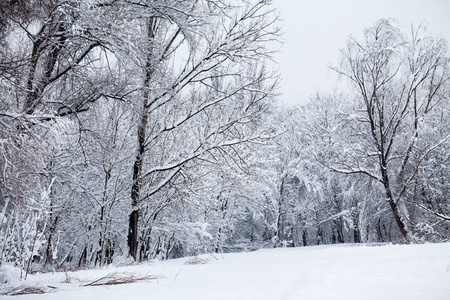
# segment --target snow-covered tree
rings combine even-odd
[[[137,127],[137,147],[133,170],[133,185],[131,190],[132,210],[130,216],[128,240],[130,254],[136,260],[139,247],[139,223],[140,207],[153,200],[159,192],[166,193],[169,187],[185,182],[191,175],[189,166],[199,161],[220,164],[224,160],[239,163],[240,144],[263,139],[262,133],[249,125],[260,117],[270,105],[270,98],[275,82],[271,74],[263,66],[263,60],[270,57],[272,51],[266,44],[277,39],[277,29],[274,23],[276,19],[264,1],[237,4],[220,1],[170,1],[164,4],[143,1],[131,12],[138,12],[146,16],[136,25],[141,37],[135,42],[141,45],[142,53],[136,59],[142,73],[142,85],[139,102],[139,121]]]
[[[353,98],[355,102],[354,131],[349,140],[348,147],[342,149],[342,158],[335,167],[335,171],[347,174],[360,174],[369,177],[383,189],[384,195],[379,195],[379,200],[387,202],[400,234],[407,240],[413,240],[416,224],[410,213],[411,208],[409,204],[416,193],[414,188],[419,173],[425,166],[428,157],[444,146],[448,136],[433,137],[426,132],[429,125],[435,123],[436,111],[442,112],[448,110],[447,101],[448,96],[449,64],[445,42],[426,35],[421,28],[411,30],[411,36],[404,35],[392,20],[379,20],[374,26],[365,30],[363,40],[350,38],[346,48],[342,51],[341,66],[336,69],[340,74],[349,79],[354,88]]]

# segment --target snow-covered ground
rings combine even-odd
[[[39,295],[3,296],[4,299],[61,299],[65,300],[78,299],[113,300],[134,299],[181,299],[185,300],[244,299],[334,299],[365,299],[450,300],[450,243],[440,244],[367,246],[357,245],[322,246],[301,248],[269,249],[248,253],[200,256],[205,264],[186,265],[188,258],[166,261],[157,261],[133,266],[109,267],[102,269],[66,273],[42,274],[31,275],[26,283],[38,283],[42,285],[56,287],[52,293]],[[156,275],[158,279],[129,284],[87,287],[80,286],[109,274],[133,274],[137,276]],[[67,279],[72,283],[63,283]]]

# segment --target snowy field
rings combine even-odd
[[[38,274],[30,276],[27,282],[51,287],[52,293],[37,295],[9,296],[0,296],[3,299],[61,299],[65,300],[80,299],[111,300],[136,299],[193,299],[197,300],[228,299],[334,299],[369,299],[446,300],[450,299],[450,243],[443,244],[365,246],[359,245],[321,246],[301,248],[270,249],[247,253],[216,255],[204,255],[197,259],[188,258],[166,261],[158,261],[132,266],[117,266],[100,269],[66,273]],[[156,279],[129,284],[83,287],[85,285],[112,273],[116,276],[156,276]],[[186,264],[188,261],[200,264]]]

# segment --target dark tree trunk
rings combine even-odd
[[[345,243],[344,236],[343,225],[343,221],[342,217],[339,217],[339,219],[334,221],[335,228],[335,232],[332,233],[335,235],[335,239],[337,243]]]
[[[136,261],[138,252],[138,231],[139,209],[138,204],[139,204],[141,188],[141,179],[142,171],[143,157],[145,150],[146,127],[148,120],[148,114],[146,113],[144,107],[144,111],[141,118],[141,123],[138,129],[138,150],[135,161],[133,169],[133,182],[131,194],[132,206],[132,211],[129,218],[128,243],[129,253]]]
[[[141,118],[141,122],[138,128],[138,149],[133,168],[133,181],[131,193],[132,207],[132,211],[129,218],[128,243],[129,250],[129,254],[136,260],[138,251],[138,236],[139,204],[142,180],[141,178],[142,172],[143,157],[145,150],[146,128],[148,120],[148,112],[147,114],[144,107],[143,112]]]
[[[391,189],[388,175],[386,169],[386,164],[382,162],[381,166],[382,180],[385,190],[389,205],[394,216],[394,218],[402,236],[407,240],[408,240],[408,236],[406,228],[406,226],[401,218],[397,203],[394,201]]]
[[[145,73],[142,112],[140,122],[137,129],[138,131],[138,135],[137,152],[133,168],[133,181],[131,193],[132,207],[132,211],[129,218],[128,243],[129,253],[136,261],[138,254],[138,233],[139,205],[142,181],[141,174],[142,176],[143,159],[145,152],[145,143],[147,136],[146,128],[148,123],[149,115],[148,111],[149,103],[149,88],[152,72],[152,67],[151,63],[152,59],[152,54],[150,50],[147,57]],[[149,42],[154,39],[157,28],[157,18],[149,18],[148,27],[148,38]]]
[[[136,261],[137,257],[138,241],[137,239],[138,223],[139,214],[138,210],[133,210],[129,218],[129,222],[128,241],[129,253]]]
[[[306,229],[303,229],[302,237],[303,245],[303,246],[307,246],[308,245],[307,240],[307,233]]]
[[[354,243],[361,243],[361,236],[359,222],[359,215],[360,213],[358,207],[358,203],[359,202],[355,201],[354,206],[356,207],[356,211],[353,215],[353,233]]]
[[[280,247],[282,246],[282,242],[284,239],[284,219],[285,213],[283,207],[284,196],[283,195],[284,189],[284,185],[285,177],[281,179],[280,192],[280,197],[278,201],[278,206],[277,227],[276,237],[277,237],[274,247]]]

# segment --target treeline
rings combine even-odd
[[[275,108],[278,76],[267,67],[280,38],[276,13],[267,1],[125,1],[103,0],[80,1],[36,0],[32,1],[8,1],[0,3],[0,263],[14,263],[25,271],[101,266],[123,257],[140,261],[157,258],[166,259],[207,252],[238,251],[268,247],[301,246],[335,243],[447,241],[449,236],[450,204],[449,166],[450,100],[449,62],[444,41],[429,36],[420,28],[405,36],[390,20],[382,20],[366,30],[363,40],[349,39],[336,70],[351,84],[346,95],[316,95],[306,106],[284,109]]]

